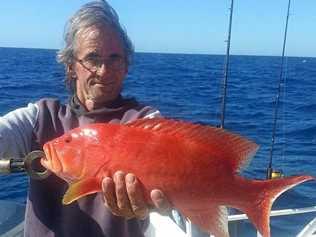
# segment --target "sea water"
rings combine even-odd
[[[141,102],[158,108],[164,116],[168,117],[217,126],[220,122],[224,59],[223,55],[162,54],[156,53],[136,53],[124,85],[124,95],[134,97]],[[279,83],[281,58],[266,56],[231,56],[227,93],[225,120],[225,128],[247,137],[260,145],[260,149],[247,168],[243,170],[242,175],[258,179],[265,179],[269,159],[276,97]],[[283,171],[284,175],[307,174],[316,176],[316,58],[288,57],[285,62],[284,75],[281,85],[281,95],[278,111],[275,147],[273,154],[273,167]],[[65,87],[64,67],[56,62],[56,50],[34,49],[0,48],[0,111],[1,115],[44,97],[51,97],[58,98],[65,103],[68,99],[68,92]],[[308,182],[288,191],[275,201],[272,209],[308,207],[316,205],[316,182]],[[24,203],[27,193],[28,180],[22,173],[5,176],[0,176],[0,200],[6,200]],[[316,216],[315,213],[295,216],[277,217],[271,217],[272,236],[295,236],[299,231],[311,218]],[[252,225],[248,221],[241,224],[242,229],[248,229]],[[253,235],[254,231],[241,232],[243,236]]]

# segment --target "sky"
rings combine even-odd
[[[194,53],[203,54],[225,54],[228,28],[230,0],[107,0],[119,15],[122,24],[135,45],[136,52]],[[52,1],[34,0],[23,1],[11,0],[1,2],[0,27],[0,47],[46,48],[58,49],[63,46],[63,34],[64,26],[69,17],[85,3],[89,0],[56,0]],[[231,44],[231,54],[244,55],[281,55],[288,0],[234,0],[234,9]],[[286,49],[286,56],[299,56],[316,57],[316,0],[292,0]]]

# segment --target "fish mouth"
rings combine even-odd
[[[45,144],[44,143],[43,149],[45,154],[46,155],[42,157],[41,159],[41,163],[47,170],[51,161],[51,153],[49,145]]]
[[[52,171],[53,172],[60,172],[62,169],[61,163],[59,159],[56,151],[52,145],[50,144],[44,144],[43,148],[45,155],[41,160],[41,164],[47,169]]]

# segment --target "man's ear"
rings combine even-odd
[[[75,80],[77,77],[73,68],[73,64],[69,64],[71,65],[68,65],[66,71],[68,80]]]

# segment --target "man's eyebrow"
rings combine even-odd
[[[93,51],[94,52],[90,52],[84,56],[86,57],[84,58],[100,58],[101,57],[98,53]]]
[[[123,55],[122,55],[118,53],[113,53],[109,55],[109,58],[123,58]]]
[[[93,51],[88,53],[83,57],[86,58],[102,58],[102,56],[97,53],[98,52]],[[109,55],[108,58],[123,58],[123,55],[118,53],[113,53]]]

